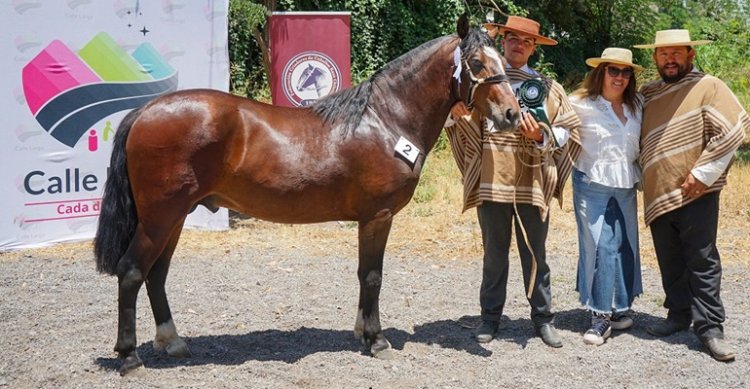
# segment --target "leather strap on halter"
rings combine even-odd
[[[503,73],[498,74],[485,78],[478,78],[474,76],[470,69],[466,60],[464,60],[464,66],[469,77],[471,82],[469,86],[467,102],[466,103],[469,108],[471,108],[473,104],[474,96],[476,89],[479,85],[486,84],[492,84],[497,83],[508,82],[509,84],[509,79],[507,75]]]

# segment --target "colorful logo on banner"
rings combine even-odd
[[[96,151],[96,130],[91,127],[104,118],[114,113],[139,107],[158,96],[177,89],[178,74],[149,43],[142,43],[130,55],[106,33],[100,32],[76,54],[59,40],[53,41],[25,66],[22,71],[23,87],[27,105],[37,121],[50,135],[63,144],[72,148],[84,137],[88,138],[90,151]],[[103,135],[107,137],[106,127]]]
[[[298,54],[289,60],[282,71],[283,89],[286,97],[297,106],[306,106],[311,104],[317,99],[333,93],[341,89],[341,73],[335,62],[325,54],[315,51],[307,51]]]

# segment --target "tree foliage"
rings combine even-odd
[[[750,107],[750,62],[747,57],[750,52],[750,4],[745,0],[682,0],[678,1],[673,0],[661,2],[659,10],[661,17],[658,29],[675,28],[686,28],[690,30],[691,39],[708,39],[714,41],[711,44],[697,47],[696,65],[702,70],[725,81],[730,88],[735,92],[745,107]]]
[[[257,32],[261,30],[267,23],[267,16],[269,11],[264,3],[245,0],[230,0],[229,5],[228,30],[228,42],[230,65],[230,90],[236,93],[245,94],[247,90],[256,97],[261,96],[268,89],[267,68],[263,61],[263,53],[262,48],[265,43],[259,41]]]
[[[459,0],[425,1],[361,0],[279,0],[278,11],[351,11],[352,81],[357,83],[369,77],[373,72],[401,54],[429,40],[455,31],[455,24],[458,17],[464,10],[464,3]]]
[[[693,39],[711,39],[716,43],[698,47],[697,66],[722,79],[732,88],[746,107],[750,104],[750,62],[746,58],[750,50],[750,8],[746,0],[419,0],[230,0],[229,37],[232,92],[268,100],[268,71],[264,66],[263,54],[267,52],[267,16],[274,11],[351,11],[352,81],[356,84],[367,78],[376,70],[403,53],[431,39],[454,32],[456,20],[461,13],[468,12],[475,26],[484,23],[489,10],[494,10],[495,21],[503,23],[508,15],[528,16],[542,23],[542,33],[559,41],[558,46],[540,47],[529,63],[546,74],[556,78],[570,90],[577,85],[588,70],[584,62],[586,58],[599,56],[604,48],[612,46],[630,48],[635,44],[652,42],[657,30],[669,28],[688,28]],[[656,77],[650,50],[633,49],[636,62],[649,69],[638,78],[642,82]]]
[[[653,36],[653,25],[659,19],[648,0],[640,0],[516,0],[516,4],[529,11],[529,17],[540,22],[543,32],[559,42],[557,46],[541,48],[545,61],[550,62],[559,82],[571,89],[581,81],[588,70],[584,59],[599,56],[606,47],[620,47],[629,48],[634,44],[641,43],[645,36]],[[634,52],[637,60],[640,53]]]

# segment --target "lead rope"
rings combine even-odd
[[[527,163],[519,156],[514,154],[518,160],[522,165],[531,169],[545,166],[542,157],[553,149],[553,144],[551,136],[554,136],[550,127],[544,126],[540,126],[547,136],[548,141],[543,148],[537,147],[536,142],[529,139],[524,136],[520,136],[519,144],[525,154],[532,158],[536,157],[540,157],[540,162],[536,164],[531,164]],[[533,292],[533,288],[536,281],[536,275],[538,267],[537,261],[534,249],[531,245],[521,217],[518,211],[516,197],[517,199],[517,189],[523,175],[523,168],[514,186],[513,201],[514,209],[527,249],[530,251],[532,259],[529,283],[527,289],[527,299],[531,299]]]

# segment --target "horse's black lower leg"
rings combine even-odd
[[[118,299],[118,336],[115,348],[123,362],[119,370],[122,375],[129,371],[142,365],[142,362],[136,352],[137,341],[136,336],[136,305],[138,293],[144,280],[141,272],[135,263],[130,260],[127,253],[118,266],[118,282],[119,286]]]
[[[124,374],[133,369],[137,368],[143,364],[136,351],[137,344],[136,329],[136,304],[139,291],[159,254],[158,250],[163,250],[164,245],[158,244],[159,239],[148,237],[139,225],[132,238],[129,247],[117,266],[117,273],[119,286],[118,297],[118,336],[115,348],[123,362],[119,370],[120,374]]]
[[[391,346],[383,334],[379,318],[379,297],[382,281],[382,272],[384,252],[392,222],[392,214],[387,210],[383,210],[376,215],[374,219],[364,222],[360,220],[359,229],[359,267],[357,272],[360,284],[360,294],[357,319],[354,331],[356,337],[361,338],[364,344],[369,347],[373,356]]]
[[[173,235],[168,244],[150,271],[146,280],[146,285],[149,298],[156,325],[156,333],[153,345],[154,349],[158,351],[165,350],[170,356],[179,357],[186,357],[191,355],[186,343],[179,337],[172,317],[165,290],[165,284],[171,259],[178,240],[180,236],[179,231]]]

